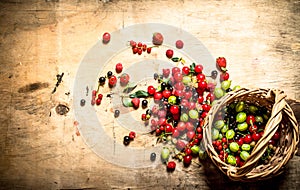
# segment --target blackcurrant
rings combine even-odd
[[[190,86],[186,86],[185,89],[185,91],[190,91]]]
[[[124,136],[124,142],[123,140],[124,145],[128,145],[130,142],[130,137],[128,136]]]
[[[108,79],[109,78],[113,75],[112,71],[108,71],[107,74]]]
[[[154,152],[150,154],[150,159],[151,161],[155,161],[156,159],[156,152],[155,154]]]
[[[142,107],[145,108],[147,107],[148,103],[148,101],[147,100],[143,100],[142,103]]]
[[[86,101],[83,99],[81,99],[80,104],[82,106],[84,106]]]
[[[162,82],[161,85],[161,91],[164,91],[166,89],[167,85],[165,82]]]
[[[146,112],[146,114],[151,115],[152,113],[150,109],[147,109]]]
[[[231,92],[232,90],[233,89],[229,88],[225,91],[227,92]]]
[[[115,110],[114,115],[115,118],[119,117],[120,113],[120,111],[119,110]]]
[[[180,104],[182,99],[181,97],[177,97],[176,100],[176,104]]]
[[[105,83],[106,80],[105,77],[100,77],[99,80],[99,82],[101,85]]]
[[[159,77],[160,76],[156,73],[154,73],[154,80],[157,80]]]
[[[211,73],[211,78],[216,79],[218,74],[219,73],[215,70],[214,69]]]

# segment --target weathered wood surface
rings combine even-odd
[[[115,1],[104,4],[100,1],[92,0],[83,1],[35,0],[2,0],[0,4],[0,45],[1,75],[0,92],[1,96],[0,115],[1,154],[0,159],[0,189],[82,189],[86,188],[107,189],[196,189],[296,189],[300,187],[300,157],[296,156],[290,161],[286,173],[274,179],[255,184],[247,184],[231,182],[210,165],[194,166],[169,174],[163,167],[134,170],[113,165],[101,159],[90,150],[83,141],[81,136],[76,136],[76,130],[73,125],[72,107],[66,116],[56,115],[55,108],[60,102],[72,106],[72,95],[64,94],[71,91],[78,65],[85,54],[103,32],[117,30],[136,23],[155,22],[170,24],[184,29],[199,38],[214,56],[227,56],[232,79],[246,86],[266,87],[283,89],[287,94],[289,99],[294,99],[292,106],[299,121],[300,59],[300,1],[189,1],[185,0],[147,1]],[[56,83],[56,74],[65,73],[63,81],[54,95],[50,94]]]

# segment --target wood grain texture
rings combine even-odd
[[[106,3],[96,0],[79,1],[61,0],[2,0],[0,4],[0,58],[1,62],[0,73],[0,92],[1,96],[0,113],[0,189],[151,189],[297,189],[300,185],[300,157],[296,156],[290,161],[285,174],[270,180],[255,184],[247,184],[230,181],[214,168],[211,163],[202,163],[201,167],[193,166],[175,172],[171,174],[166,172],[164,167],[133,170],[116,166],[103,160],[93,153],[83,141],[82,137],[76,135],[72,106],[72,87],[79,63],[85,54],[103,32],[117,30],[136,23],[158,22],[177,26],[191,33],[201,40],[214,57],[225,56],[228,60],[232,80],[248,87],[266,87],[283,89],[291,100],[291,104],[299,121],[300,39],[300,1],[255,1],[216,1],[177,0],[151,1],[146,0],[136,1],[122,0]],[[70,111],[66,116],[56,115],[55,108],[60,102],[70,106]],[[56,82],[56,75],[65,72],[63,80],[55,94],[51,94]],[[34,90],[23,90],[34,83],[48,84]]]

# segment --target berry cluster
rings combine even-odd
[[[136,54],[141,55],[143,51],[144,53],[145,51],[149,54],[151,53],[152,49],[152,47],[147,47],[147,45],[142,43],[143,42],[140,42],[136,43],[135,41],[131,40],[130,43],[130,45],[132,49],[133,54]]]
[[[237,101],[239,102],[234,102],[225,107],[220,111],[218,113],[212,129],[212,141],[213,146],[218,153],[221,160],[231,165],[239,167],[243,166],[245,161],[248,159],[251,154],[251,152],[254,147],[263,135],[265,127],[270,115],[270,111],[265,108],[265,107],[243,102],[244,101]],[[279,131],[276,131],[274,135],[270,141],[269,140],[269,145],[265,153],[260,160],[264,163],[267,163],[274,153],[275,147],[280,137]]]

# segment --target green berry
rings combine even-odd
[[[212,139],[215,140],[219,138],[219,131],[217,129],[213,128],[212,129]]]
[[[242,122],[246,121],[247,116],[245,112],[239,112],[236,116],[236,120],[238,123],[242,123]]]
[[[241,131],[246,131],[248,128],[248,124],[245,122],[241,123],[240,122],[237,126],[238,130]]]
[[[229,139],[233,139],[235,135],[235,133],[233,129],[231,129],[227,131],[226,134],[226,138]]]
[[[226,81],[222,81],[221,86],[222,89],[226,91],[226,90],[230,88],[231,84],[231,80],[224,80]]]
[[[249,158],[250,154],[246,151],[241,151],[240,155],[241,159],[245,161]]]
[[[217,120],[214,124],[214,126],[215,128],[220,130],[221,129],[222,129],[225,124],[224,120]]]
[[[230,143],[229,147],[232,152],[237,152],[239,150],[239,146],[238,143],[234,142],[233,142],[231,143]]]
[[[224,96],[225,93],[224,92],[221,88],[216,87],[214,90],[214,94],[217,99],[219,99],[223,96]]]
[[[227,159],[227,163],[234,166],[236,165],[236,158],[232,155],[228,155]]]
[[[190,110],[189,113],[189,117],[192,119],[198,119],[199,115],[198,111],[194,110]]]
[[[241,147],[241,149],[245,151],[249,151],[251,148],[250,144],[243,144]]]

